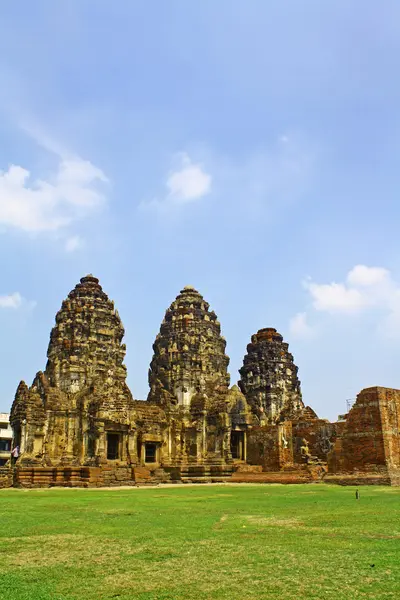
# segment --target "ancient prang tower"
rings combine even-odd
[[[400,483],[399,446],[400,392],[377,387],[362,393],[352,411],[337,424],[320,418],[303,403],[297,367],[282,336],[273,328],[260,329],[250,340],[240,373],[239,386],[230,386],[226,345],[217,316],[200,293],[190,286],[185,287],[168,308],[153,346],[154,351],[149,371],[150,390],[147,400],[135,400],[126,383],[124,329],[117,310],[94,276],[83,277],[63,302],[50,336],[45,370],[37,373],[30,388],[22,380],[17,389],[10,417],[14,433],[13,446],[19,448],[19,458],[0,470],[0,487],[11,485],[30,487],[53,486],[77,486],[136,485],[142,483],[224,481],[302,482],[324,478],[329,459],[331,481]]]
[[[220,324],[214,311],[209,311],[209,305],[199,293],[192,286],[186,286],[167,310],[158,335],[153,346],[154,353],[149,372],[150,393],[147,400],[162,404],[166,399],[181,406],[190,406],[192,398],[197,394],[204,394],[211,398],[216,393],[226,392],[229,387],[230,378],[227,371],[229,359],[225,353],[226,341],[221,335]]]
[[[118,454],[125,461],[131,450],[129,443],[133,432],[133,398],[125,380],[126,368],[123,363],[126,347],[121,343],[124,331],[120,318],[95,277],[88,275],[69,293],[56,317],[56,324],[51,333],[47,356],[48,361],[44,372],[38,372],[30,389],[23,381],[19,385],[11,413],[11,422],[14,429],[15,441],[20,447],[21,453],[20,464],[27,466],[95,466]],[[118,435],[111,435],[114,429],[118,430]]]
[[[247,353],[244,358],[243,366],[240,370],[241,378],[239,384],[240,388],[254,411],[258,416],[261,422],[268,423],[274,423],[299,416],[304,407],[302,400],[298,370],[288,349],[288,344],[283,341],[283,337],[274,328],[263,328],[251,337],[251,342],[247,347]]]
[[[123,363],[126,348],[122,343],[124,328],[113,303],[103,291],[96,277],[88,275],[70,292],[56,316],[56,323],[51,332],[47,355],[48,359],[45,374],[50,386],[70,394],[82,391],[97,381],[125,386],[126,368]]]

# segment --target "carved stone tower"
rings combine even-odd
[[[300,382],[297,375],[298,370],[293,361],[293,357],[288,350],[288,344],[284,342],[282,336],[273,328],[260,329],[253,337],[247,347],[247,353],[244,358],[243,367],[239,370],[241,377],[239,384],[241,390],[259,419],[268,423],[275,423],[294,416],[304,409],[300,387]]]
[[[113,303],[104,292],[95,277],[89,275],[82,278],[64,301],[56,317],[56,323],[51,332],[45,371],[37,373],[29,390],[23,382],[19,385],[12,408],[10,420],[14,430],[14,437],[21,450],[19,463],[25,465],[65,466],[96,465],[117,460],[122,464],[129,465],[136,456],[133,421],[134,407],[131,393],[126,383],[126,368],[123,363],[126,348],[122,341],[124,329]]]
[[[149,372],[150,393],[147,400],[157,403],[173,403],[188,407],[196,394],[204,394],[210,397],[214,394],[228,389],[230,378],[227,371],[229,359],[225,353],[226,342],[220,332],[220,324],[215,313],[209,310],[209,305],[203,298],[200,293],[190,286],[186,286],[167,310],[158,335],[153,346],[154,353]]]
[[[114,304],[103,291],[97,278],[90,275],[82,278],[69,294],[56,316],[56,324],[52,330],[47,355],[48,359],[45,373],[50,385],[68,393],[74,393],[82,390],[97,380],[108,380],[124,382],[126,377],[126,368],[123,363],[125,352],[125,345],[121,343],[124,333],[124,329],[117,311],[114,308]]]

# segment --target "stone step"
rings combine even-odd
[[[291,471],[267,472],[258,473],[246,472],[235,472],[229,480],[234,483],[280,483],[285,484],[306,483],[315,481],[315,478],[309,473],[306,471],[295,470]]]
[[[225,483],[230,481],[232,479],[229,477],[225,477],[203,476],[199,476],[191,477],[193,476],[189,477],[181,477],[181,483]]]

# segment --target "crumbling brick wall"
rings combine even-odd
[[[247,462],[252,465],[262,465],[264,471],[275,471],[280,469],[285,466],[293,465],[292,432],[292,426],[290,422],[285,422],[279,425],[268,425],[261,427],[255,427],[248,432],[247,445]]]
[[[11,487],[12,487],[13,482],[12,469],[8,467],[0,467],[0,489]]]
[[[392,469],[396,470],[400,468],[400,432],[399,428],[400,416],[400,390],[378,387],[362,389],[347,417],[342,434],[338,439],[332,452],[329,456],[329,471],[333,473],[340,472],[365,471],[380,469]]]
[[[303,444],[303,440],[307,441],[311,456],[312,455],[323,461],[326,461],[328,454],[332,449],[336,440],[340,424],[336,423],[330,423],[324,419],[305,420],[300,418],[292,423],[293,429],[293,450],[294,462],[299,464],[303,462],[301,454],[301,448]]]

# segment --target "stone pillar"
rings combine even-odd
[[[207,445],[206,426],[206,411],[203,411],[203,415],[202,417],[203,421],[202,426],[202,457],[206,459],[207,453]]]
[[[75,433],[76,413],[66,414],[66,437],[65,448],[62,459],[62,462],[68,464],[74,461],[74,451]]]
[[[136,464],[138,460],[137,451],[137,432],[135,429],[131,429],[128,434],[128,458],[131,464]]]
[[[26,450],[26,438],[27,432],[26,421],[25,419],[21,422],[20,449],[20,454],[23,454]]]
[[[99,429],[99,435],[97,448],[99,461],[101,463],[105,463],[107,460],[106,439],[106,434],[104,430],[104,424],[99,424],[98,431]]]
[[[127,443],[128,445],[127,433],[123,432],[119,434],[119,446],[120,444],[119,451],[119,455],[121,462],[127,462]]]
[[[145,464],[145,444],[146,443],[142,442],[141,447],[141,453],[140,460],[140,464],[143,465]]]
[[[168,454],[168,462],[172,461],[171,460],[172,454],[172,429],[170,423],[169,426],[167,430],[167,434],[168,438],[167,442]]]
[[[220,454],[222,459],[229,461],[233,460],[232,459],[231,448],[231,428],[229,427],[225,427],[220,431],[222,431],[221,436],[222,437],[221,450]]]

